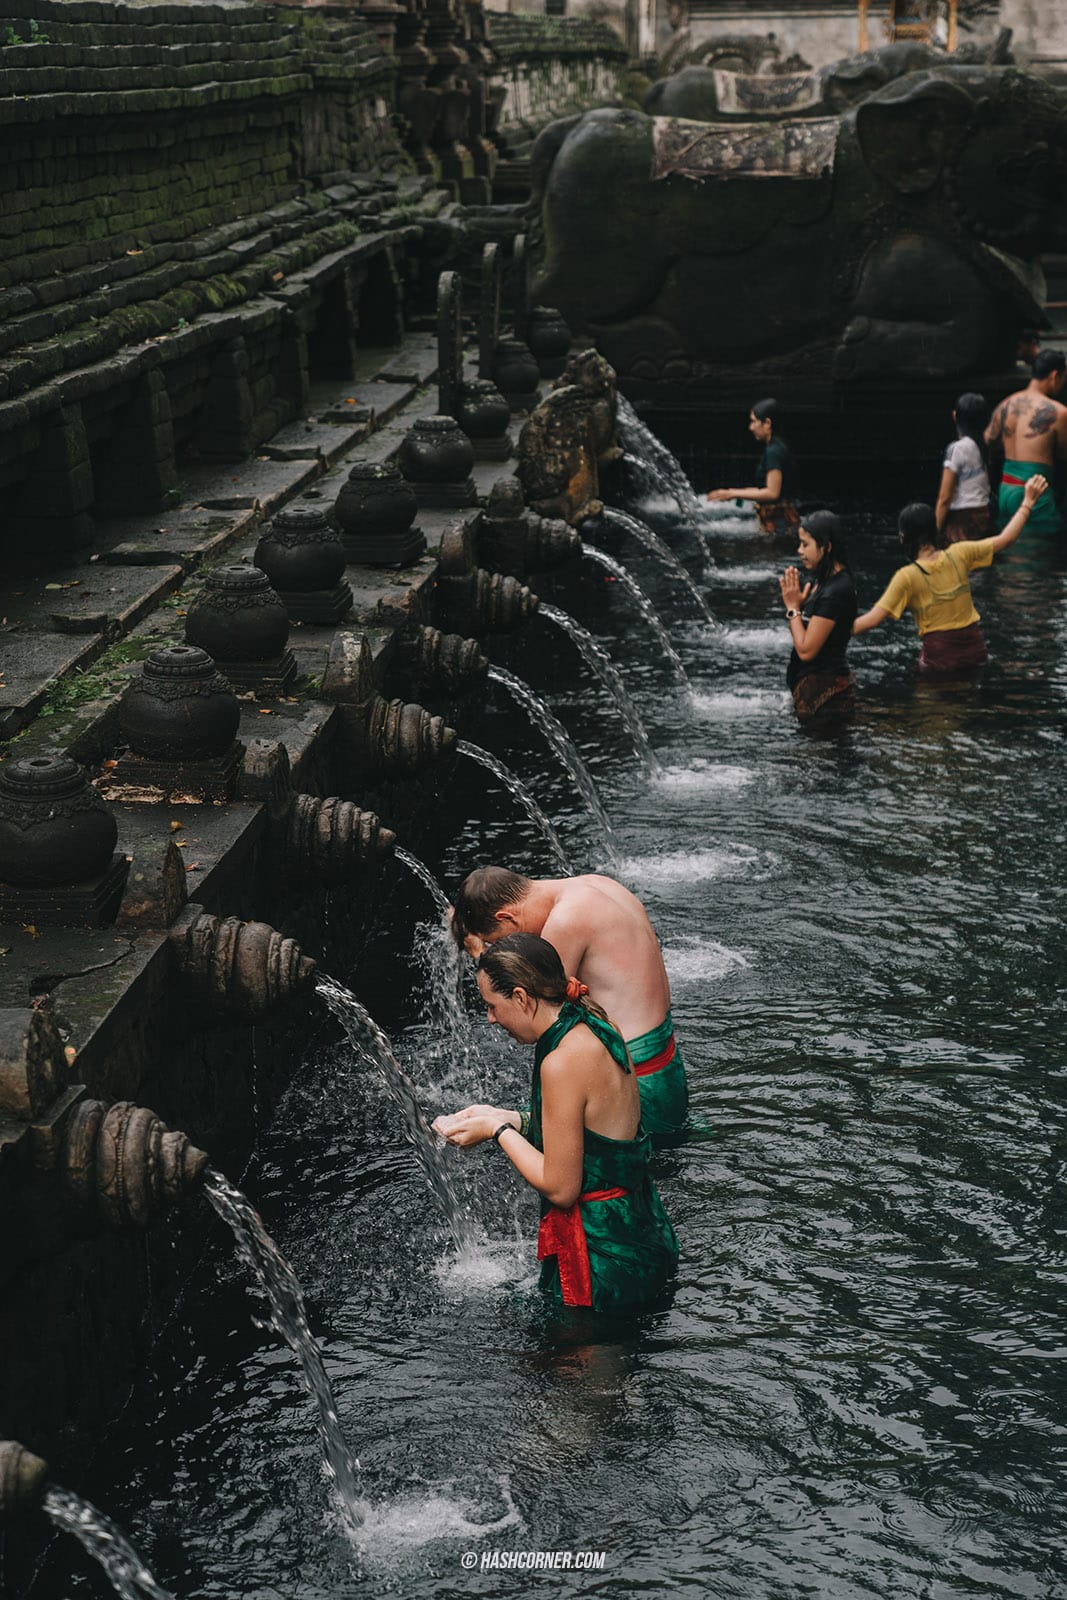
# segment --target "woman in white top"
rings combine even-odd
[[[989,419],[989,408],[983,395],[967,392],[958,398],[953,416],[957,429],[957,438],[948,446],[943,461],[943,471],[936,508],[937,531],[944,533],[946,545],[966,540],[982,539],[991,532],[990,487],[984,431]]]

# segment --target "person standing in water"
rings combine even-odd
[[[711,503],[745,499],[753,503],[763,533],[791,538],[799,527],[800,517],[794,502],[796,470],[793,454],[785,441],[776,431],[778,408],[777,401],[770,397],[754,403],[749,415],[748,428],[753,437],[764,449],[756,472],[761,481],[759,485],[742,488],[726,488],[709,491],[706,497]]]
[[[475,958],[502,938],[519,932],[541,936],[555,948],[567,974],[585,984],[591,1001],[611,1016],[626,1042],[638,1079],[645,1130],[658,1136],[681,1133],[688,1120],[688,1089],[683,1059],[674,1036],[670,989],[659,943],[641,901],[612,878],[594,874],[562,879],[534,880],[495,865],[469,872],[453,895],[452,930],[456,942]]]
[[[856,703],[855,677],[845,658],[857,609],[856,593],[848,562],[843,528],[837,516],[825,509],[808,514],[798,532],[798,556],[810,578],[802,588],[797,568],[790,567],[779,581],[793,648],[785,675],[799,721],[806,724],[850,713]]]
[[[982,538],[991,532],[990,490],[984,429],[989,421],[989,408],[983,395],[967,392],[958,398],[953,414],[958,437],[948,446],[944,457],[941,483],[935,512],[938,530],[944,534],[946,544]]]
[[[1004,529],[1022,502],[1025,485],[1038,472],[1048,481],[1056,464],[1067,460],[1067,408],[1057,400],[1067,380],[1067,359],[1060,350],[1042,350],[1033,363],[1031,380],[1026,388],[1009,396],[996,407],[984,436],[992,457],[1001,463],[998,498],[999,525]],[[1048,488],[1031,513],[1030,530],[1055,533],[1063,531],[1063,518],[1052,491]]]
[[[921,642],[918,669],[927,674],[949,674],[972,670],[987,663],[987,650],[970,589],[969,572],[991,565],[993,555],[1015,541],[1031,517],[1032,510],[1047,490],[1046,478],[1035,473],[1024,486],[1022,502],[1002,532],[990,538],[946,544],[944,531],[938,529],[932,508],[916,502],[901,510],[898,526],[899,537],[907,562],[897,570],[877,604],[854,621],[853,635],[864,634],[891,618],[898,620],[907,608],[915,617]]]
[[[522,1113],[479,1103],[435,1120],[432,1128],[452,1145],[467,1148],[493,1139],[519,1173],[543,1198],[538,1241],[542,1291],[561,1306],[612,1313],[629,1312],[663,1299],[679,1259],[676,1236],[649,1175],[651,1140],[641,1126],[642,1110],[637,1081],[621,1033],[573,981],[569,984],[557,952],[544,938],[517,932],[484,949],[478,961],[478,986],[491,1022],[502,1026],[515,1040],[535,1046],[530,1108],[524,1131]]]

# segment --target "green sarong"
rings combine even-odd
[[[626,1042],[639,1082],[643,1128],[652,1135],[676,1134],[685,1130],[688,1120],[689,1094],[683,1058],[674,1035],[672,1014],[670,1010],[660,1026]]]
[[[998,521],[1000,529],[1004,528],[1022,502],[1025,485],[1031,477],[1039,473],[1050,478],[1053,470],[1047,463],[1021,462],[1005,459],[998,494]],[[1050,485],[1032,508],[1026,524],[1026,531],[1057,533],[1063,532],[1063,519]]]
[[[542,1262],[540,1286],[544,1293],[565,1306],[585,1306],[599,1312],[627,1312],[661,1299],[677,1266],[678,1241],[650,1176],[651,1140],[640,1125],[636,1139],[620,1142],[585,1129],[581,1197],[567,1210],[543,1202],[537,1254]],[[585,1023],[608,1049],[623,1071],[631,1071],[625,1046],[618,1032],[573,1002],[565,1003],[556,1022],[536,1042],[528,1139],[542,1151],[541,1064],[573,1027]]]

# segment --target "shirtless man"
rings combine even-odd
[[[455,893],[451,928],[457,943],[476,959],[485,947],[506,935],[521,931],[541,936],[555,947],[569,976],[585,986],[592,1000],[602,1007],[627,1042],[639,1081],[644,1127],[653,1134],[677,1132],[686,1124],[688,1093],[683,1061],[674,1037],[669,985],[658,941],[640,900],[613,879],[596,874],[572,878],[535,880],[492,865],[470,872]]]
[[[1004,457],[998,498],[999,524],[1002,530],[1020,505],[1026,481],[1039,472],[1051,479],[1056,462],[1067,460],[1067,408],[1055,398],[1063,389],[1067,374],[1067,359],[1061,351],[1043,349],[1033,362],[1031,380],[1026,388],[1009,396],[997,406],[984,435],[993,457]],[[1064,524],[1051,487],[1035,505],[1029,521],[1030,530],[1061,532]]]

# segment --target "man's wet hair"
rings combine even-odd
[[[1031,371],[1034,379],[1040,380],[1062,372],[1067,368],[1067,357],[1062,351],[1050,349],[1043,349],[1038,354],[1033,363]]]
[[[483,938],[496,929],[496,912],[518,903],[531,891],[532,883],[529,878],[499,866],[476,868],[462,880],[453,897],[452,934],[461,949],[470,934]]]

